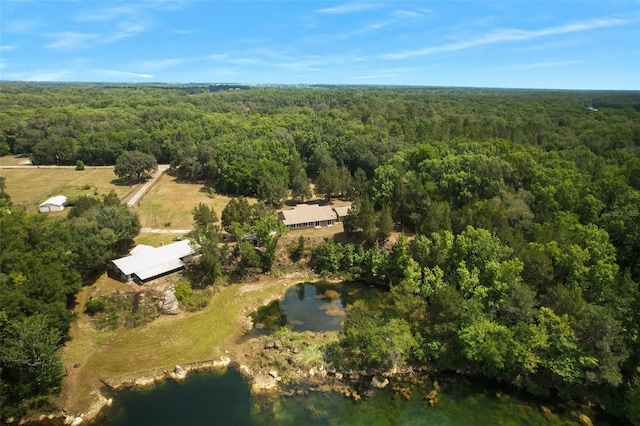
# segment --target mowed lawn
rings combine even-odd
[[[5,178],[6,191],[11,197],[12,203],[17,206],[24,206],[28,212],[37,212],[38,206],[47,199],[53,196],[62,195],[72,198],[82,195],[101,197],[113,190],[120,198],[124,197],[134,190],[137,186],[120,185],[115,184],[117,178],[114,173],[112,168],[87,168],[82,171],[78,171],[73,168],[40,168],[34,167],[22,169],[0,169],[0,176]]]
[[[192,211],[200,202],[214,209],[219,217],[231,198],[223,195],[210,196],[207,187],[202,184],[188,183],[179,180],[172,176],[165,173],[137,205],[132,207],[138,213],[142,227],[176,229],[191,229],[193,225]]]

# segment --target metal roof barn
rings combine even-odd
[[[185,265],[184,258],[194,254],[194,251],[190,244],[189,240],[183,240],[174,243],[155,248],[150,246],[141,245],[134,248],[131,255],[118,259],[112,261],[113,265],[118,269],[122,277],[127,280],[135,279],[133,280],[144,282],[159,276],[182,269]]]

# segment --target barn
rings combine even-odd
[[[143,245],[139,245],[134,248],[129,256],[117,259],[112,261],[109,270],[109,275],[124,282],[133,281],[140,284],[183,269],[194,253],[189,240],[183,240],[177,242],[159,247],[155,247]]]
[[[39,211],[44,213],[53,212],[63,211],[65,202],[67,201],[67,197],[63,195],[59,195],[50,198],[45,201],[39,205]]]

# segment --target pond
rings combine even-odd
[[[405,382],[400,378],[392,379],[390,385],[383,389],[374,389],[366,382],[355,385],[362,398],[358,403],[336,392],[316,392],[300,387],[291,395],[252,396],[245,378],[235,368],[222,371],[191,373],[184,382],[167,381],[144,389],[128,389],[118,393],[113,406],[106,409],[94,423],[99,426],[146,425],[320,425],[493,425],[581,425],[575,415],[580,408],[571,408],[533,399],[529,396],[515,393],[512,389],[497,388],[494,383],[471,382],[463,378],[443,377],[439,379],[439,389],[435,406],[430,405],[428,395],[433,389],[432,381],[427,380],[422,383]],[[288,289],[283,298],[260,309],[255,318],[254,336],[272,333],[284,325],[295,331],[340,331],[345,315],[345,308],[357,300],[365,300],[371,309],[381,309],[386,292],[361,284],[342,283],[338,284],[322,283],[301,283]],[[607,424],[601,418],[597,424]],[[399,394],[399,387],[406,390]]]
[[[119,393],[112,407],[106,409],[93,424],[97,426],[196,425],[277,425],[281,426],[298,425],[479,425],[581,425],[571,412],[579,409],[555,405],[514,395],[486,384],[450,379],[441,379],[437,405],[431,407],[424,397],[431,388],[418,385],[406,385],[412,390],[409,401],[396,395],[390,386],[380,390],[371,388],[357,403],[337,393],[311,392],[293,396],[252,397],[245,379],[234,368],[225,371],[192,373],[184,382],[167,381],[149,388],[125,390]],[[599,424],[607,424],[599,419],[593,419]]]
[[[345,308],[357,300],[364,300],[373,309],[380,309],[379,305],[385,298],[386,292],[366,285],[362,283],[334,283],[322,282],[310,283],[306,282],[295,285],[288,289],[282,299],[274,301],[259,309],[254,319],[254,334],[270,334],[285,326],[296,332],[311,331],[315,332],[340,331],[345,317]]]

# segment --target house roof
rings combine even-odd
[[[125,275],[130,275],[135,274],[142,280],[181,268],[185,264],[181,259],[195,252],[190,245],[189,240],[183,240],[174,243],[155,248],[149,246],[139,245],[134,248],[131,255],[112,261]]]
[[[63,195],[59,195],[50,198],[39,205],[41,206],[50,205],[63,206],[67,199],[67,197]]]
[[[338,206],[334,206],[333,209],[339,217],[344,217],[348,215],[351,208],[351,202],[347,204]]]
[[[337,215],[333,210],[331,206],[320,206],[316,204],[310,205],[302,204],[290,209],[281,211],[281,220],[284,225],[290,225],[313,222],[333,220],[337,219]]]

